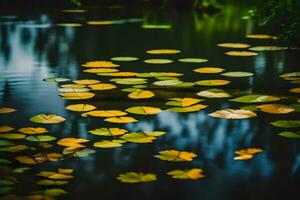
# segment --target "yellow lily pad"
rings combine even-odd
[[[168,59],[148,59],[144,60],[145,63],[152,64],[168,64],[174,62],[172,60]]]
[[[275,114],[284,114],[289,113],[295,111],[295,109],[289,106],[280,104],[265,104],[261,105],[255,107],[264,112]]]
[[[23,139],[27,136],[26,135],[17,133],[1,133],[0,136],[0,138],[5,139],[10,139],[14,140],[19,139]]]
[[[88,92],[74,92],[76,93],[71,92],[69,93],[61,93],[60,96],[61,96],[65,99],[70,100],[74,100],[89,99],[94,97],[95,95],[94,93]]]
[[[191,152],[184,151],[172,150],[164,150],[159,152],[159,155],[157,155],[153,156],[162,160],[171,161],[181,162],[188,161],[192,161],[197,155],[195,153]]]
[[[68,147],[85,147],[82,143],[90,142],[89,141],[89,140],[81,138],[64,138],[60,140],[57,143],[58,145]]]
[[[88,132],[95,135],[104,136],[117,136],[122,135],[128,132],[127,130],[119,128],[101,128],[99,129],[91,130]]]
[[[277,37],[275,36],[270,35],[266,34],[250,34],[245,36],[247,37],[245,38],[258,39],[277,39]]]
[[[162,109],[153,107],[145,106],[135,106],[137,107],[133,107],[126,109],[126,112],[135,114],[148,115],[152,115],[157,114],[161,112],[161,110]]]
[[[200,99],[190,98],[171,98],[168,100],[172,100],[167,102],[166,101],[166,105],[174,106],[183,107],[187,107],[195,104],[200,102],[201,101]]]
[[[149,143],[153,142],[156,138],[156,137],[161,136],[165,134],[166,133],[161,131],[157,131],[151,132],[146,131],[144,132],[134,132],[128,133],[120,137],[126,141],[130,142],[139,143]]]
[[[94,147],[101,148],[114,148],[123,146],[124,145],[122,144],[127,142],[123,140],[102,140],[101,142],[97,142],[93,144]]]
[[[16,110],[12,108],[7,107],[4,107],[0,108],[0,114],[5,114],[15,112]]]
[[[248,51],[229,51],[225,53],[226,55],[233,56],[239,56],[243,57],[250,56],[256,56],[257,54],[256,52]]]
[[[200,67],[202,68],[198,68],[193,70],[194,72],[203,73],[210,73],[208,74],[213,73],[220,73],[224,71],[224,70],[223,68],[213,67]]]
[[[128,123],[137,122],[137,120],[135,118],[131,117],[109,117],[111,118],[106,118],[104,121],[115,123]]]
[[[84,79],[82,80],[78,80],[72,81],[76,84],[83,85],[89,85],[96,84],[100,82],[99,80],[88,79]]]
[[[258,115],[254,112],[249,110],[245,110],[239,109],[241,110],[230,109],[227,109],[223,110],[219,110],[209,114],[209,116],[216,117],[216,118],[229,119],[243,119],[256,117]]]
[[[208,98],[226,98],[231,97],[231,95],[223,90],[221,89],[211,89],[207,90],[204,90],[197,93],[198,96]]]
[[[177,179],[189,179],[196,180],[202,178],[206,177],[205,176],[203,173],[203,170],[198,168],[192,168],[194,169],[177,170],[173,170],[168,172],[167,174],[172,176],[172,178]]]
[[[32,127],[27,127],[25,128],[20,128],[18,131],[22,133],[33,135],[34,134],[41,134],[46,133],[49,131],[45,128],[39,127],[36,128]]]
[[[105,76],[120,77],[133,77],[137,75],[139,73],[133,72],[115,72],[111,73],[98,73],[97,75],[101,76]]]
[[[97,117],[111,117],[124,116],[128,114],[129,113],[124,112],[120,110],[95,110],[91,111],[83,114],[90,116]]]
[[[197,85],[206,86],[217,86],[226,85],[230,83],[230,81],[226,80],[217,79],[214,79],[210,80],[205,80],[197,81],[196,83]]]
[[[84,64],[81,65],[84,67],[89,67],[100,68],[104,67],[102,68],[106,68],[119,67],[120,65],[112,63],[114,62],[108,61],[91,61],[89,62],[88,62]]]
[[[249,48],[250,46],[249,44],[239,43],[219,43],[221,44],[217,44],[217,46],[227,48],[239,48],[237,49],[244,48]]]
[[[106,83],[99,83],[101,84],[89,85],[89,87],[93,90],[110,90],[116,88],[116,86],[112,84]]]
[[[147,90],[143,90],[139,89],[141,90],[137,90],[129,94],[128,95],[129,98],[136,99],[145,99],[154,97],[156,95],[152,92]]]
[[[121,174],[116,178],[120,181],[126,183],[134,183],[149,182],[156,181],[157,179],[155,174],[149,173],[142,173],[132,172],[128,172],[124,174]]]
[[[92,69],[87,69],[82,71],[88,73],[94,73],[96,74],[101,73],[108,73],[117,72],[120,70],[108,68],[90,68]]]
[[[37,123],[49,124],[53,124],[58,123],[65,121],[65,118],[62,117],[57,115],[52,114],[48,115],[42,114],[38,114],[40,115],[36,115],[31,118],[30,117],[30,121]]]
[[[72,111],[79,112],[83,112],[90,111],[96,109],[96,107],[92,105],[88,104],[73,104],[68,106],[67,105],[66,109]]]
[[[152,49],[154,50],[150,50],[146,51],[146,53],[151,54],[175,54],[180,53],[180,50],[172,49]]]
[[[253,155],[258,153],[263,152],[263,150],[259,148],[246,148],[248,149],[244,149],[237,151],[234,152],[238,155],[235,158],[234,156],[234,160],[248,160],[253,158]]]
[[[185,107],[177,107],[169,108],[168,111],[177,112],[193,112],[203,109],[207,107],[207,105],[199,104],[194,105]]]
[[[0,133],[9,132],[14,130],[16,128],[10,127],[12,126],[3,125],[1,126],[0,127]]]

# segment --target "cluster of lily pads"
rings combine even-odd
[[[186,97],[175,97],[169,98],[164,102],[166,109],[159,108],[147,105],[129,107],[124,110],[101,109],[94,105],[85,103],[67,104],[66,109],[73,112],[79,112],[82,117],[91,117],[100,118],[107,123],[116,124],[124,124],[137,122],[140,116],[156,115],[163,111],[186,113],[199,111],[208,107],[210,99],[230,98],[229,101],[248,105],[237,108],[229,108],[212,112],[208,116],[224,119],[245,119],[257,117],[257,112],[263,112],[269,114],[285,114],[299,111],[299,99],[291,98],[295,103],[291,105],[273,102],[284,101],[290,98],[263,94],[237,93],[216,87],[230,84],[230,80],[218,79],[207,79],[194,82],[186,82],[179,79],[185,74],[176,72],[159,72],[153,71],[140,73],[129,71],[120,71],[121,62],[134,62],[140,59],[136,57],[127,56],[125,57],[114,57],[109,60],[91,61],[82,64],[83,72],[100,78],[72,80],[65,78],[45,78],[44,82],[51,82],[60,84],[58,89],[62,98],[69,101],[91,99],[110,90],[119,90],[119,85],[126,86],[120,90],[127,94],[128,100],[140,102],[145,99],[156,98],[156,89],[165,90],[177,88],[194,88],[199,90],[194,96]],[[117,148],[129,143],[137,143],[141,144],[154,142],[157,138],[167,134],[163,131],[150,131],[130,132],[123,128],[110,126],[97,128],[87,132],[102,139],[89,146],[89,140],[85,138],[57,138],[49,134],[47,129],[43,127],[22,127],[17,130],[13,127],[1,124],[0,129],[0,152],[17,153],[15,160],[22,164],[27,165],[12,169],[8,165],[5,169],[4,180],[0,182],[0,194],[7,194],[12,192],[17,181],[13,173],[23,173],[31,168],[27,167],[47,162],[57,161],[72,157],[84,157],[96,152],[93,148]],[[238,71],[227,72],[224,68],[205,66],[199,67],[198,65],[209,61],[203,58],[181,58],[176,61],[183,63],[188,63],[197,65],[193,72],[199,74],[217,74],[222,77],[245,78],[253,76],[252,72]],[[73,178],[72,169],[58,169],[58,172],[42,171],[36,175],[45,178],[36,182],[39,186],[60,186],[68,183],[67,179]],[[258,54],[254,51],[279,50],[286,50],[291,48],[274,46],[260,46],[252,47],[248,44],[238,43],[223,43],[217,45],[223,48],[250,49],[246,51],[231,51],[224,53],[231,56],[254,56]],[[196,153],[171,149],[159,151],[155,157],[164,161],[189,162],[197,157]],[[120,174],[117,178],[120,182],[131,183],[147,182],[157,180],[156,173],[126,172]],[[32,192],[27,198],[8,195],[4,198],[19,199],[51,199],[66,193],[65,189],[55,188]],[[300,131],[292,131],[300,126],[300,120],[283,120],[272,121],[272,126],[291,129],[278,134],[290,138],[300,138]],[[177,169],[167,172],[172,178],[196,180],[205,177],[201,168],[192,168],[190,169]],[[38,114],[31,117],[29,121],[40,124],[53,124],[65,122],[66,118],[53,114]],[[259,148],[247,148],[236,151],[235,160],[248,160],[264,150]],[[171,59],[152,58],[143,60],[147,65],[167,65],[173,63]],[[169,54],[179,54],[181,50],[171,49],[152,49],[145,53],[154,55]],[[280,75],[280,77],[292,83],[299,83],[300,77],[300,72],[292,72]],[[262,35],[248,35],[247,38],[266,39],[276,39],[276,36]],[[63,147],[62,153],[48,151],[54,144],[55,139],[57,145]],[[0,114],[8,114],[16,111],[14,108],[4,107],[0,109]],[[10,165],[13,161],[5,159],[0,159],[1,164]],[[33,145],[15,144],[14,140],[29,142]],[[38,153],[22,155],[18,153],[28,150]],[[299,88],[291,88],[290,93],[300,93]],[[112,78],[103,83],[104,77]],[[203,99],[195,98],[196,95]]]

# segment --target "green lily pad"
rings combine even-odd
[[[270,124],[276,127],[287,128],[296,128],[300,127],[300,120],[278,120],[273,122]]]
[[[278,134],[278,135],[289,138],[295,138],[300,139],[300,132],[299,131],[297,132],[284,131],[286,132],[282,132]]]
[[[113,61],[135,61],[139,59],[140,58],[134,57],[114,57],[110,59]]]
[[[58,138],[48,135],[39,135],[35,136],[27,136],[25,139],[32,142],[46,142],[55,140]]]
[[[238,102],[243,103],[254,103],[267,102],[271,102],[280,100],[280,98],[275,96],[263,95],[246,95],[244,96],[232,99],[230,101]]]
[[[247,77],[252,76],[255,74],[248,72],[236,71],[234,72],[230,72],[222,73],[221,75],[229,77]]]
[[[183,58],[178,60],[179,62],[192,63],[203,63],[209,61],[207,59],[199,58]]]

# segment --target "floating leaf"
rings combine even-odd
[[[106,118],[104,121],[115,123],[126,123],[137,122],[137,120],[135,118],[131,117],[109,117],[111,118]]]
[[[97,129],[89,131],[89,133],[96,135],[103,136],[117,136],[122,135],[128,132],[127,130],[118,128],[99,128],[101,129]]]
[[[149,72],[147,73],[140,73],[135,76],[140,77],[142,77],[147,78],[154,77],[158,78],[156,77],[175,77],[184,75],[182,73],[170,72]]]
[[[43,114],[39,114],[37,115],[36,115],[31,118],[30,117],[30,121],[37,123],[50,124],[59,123],[65,121],[65,118],[62,117],[57,115],[52,114],[48,115]]]
[[[288,47],[276,46],[257,46],[249,48],[249,50],[254,51],[277,51],[282,50],[286,50],[290,49]]]
[[[167,102],[166,101],[166,105],[172,106],[185,107],[190,106],[197,103],[201,101],[200,99],[190,98],[171,98],[168,100],[172,100]]]
[[[195,85],[195,83],[193,82],[182,82],[182,83],[174,85],[170,85],[170,87],[191,87]]]
[[[116,178],[120,181],[126,183],[138,183],[147,182],[156,181],[157,179],[155,174],[149,173],[144,174],[146,173],[129,172],[124,173],[126,174],[121,174]]]
[[[82,71],[88,73],[94,73],[96,74],[101,73],[108,73],[117,72],[120,70],[108,68],[90,68],[92,69],[87,69]]]
[[[43,80],[43,81],[48,82],[56,82],[57,83],[70,81],[70,79],[66,78],[46,78],[44,79]]]
[[[133,77],[137,75],[139,73],[133,72],[116,72],[112,73],[98,73],[97,75],[101,76],[105,76],[120,77]]]
[[[126,109],[126,112],[135,114],[148,115],[152,115],[157,114],[161,112],[161,110],[162,109],[153,107],[145,106],[135,106],[137,107],[133,107]]]
[[[0,133],[9,132],[14,130],[14,128],[10,126],[5,125],[1,125],[3,126],[0,126]]]
[[[204,176],[206,175],[202,174],[203,170],[198,168],[192,168],[194,169],[178,170],[169,171],[167,174],[172,176],[172,178],[177,179],[189,179],[196,180],[202,178],[206,177]]]
[[[67,106],[66,109],[71,111],[82,112],[90,111],[96,109],[96,107],[92,105],[86,104],[74,104]]]
[[[110,90],[116,88],[116,86],[112,84],[104,83],[100,83],[102,84],[89,85],[89,87],[93,90]]]
[[[108,68],[115,67],[119,67],[120,65],[115,64],[109,61],[92,61],[88,62],[84,64],[81,65],[85,67],[89,67],[102,68],[100,67]]]
[[[83,25],[79,23],[59,23],[55,25],[58,25],[56,26],[67,27],[80,27]]]
[[[88,21],[87,24],[90,25],[111,25],[114,23],[111,21]]]
[[[149,143],[153,142],[156,138],[157,137],[165,134],[165,132],[157,131],[153,132],[149,132],[145,131],[146,132],[134,132],[128,133],[122,136],[121,138],[127,141],[137,143]]]
[[[147,83],[147,79],[141,78],[115,78],[117,79],[112,79],[109,81],[113,81],[117,83],[117,84],[132,85],[141,84],[145,84]]]
[[[16,110],[12,108],[7,107],[4,107],[0,108],[0,114],[5,114],[15,112]]]
[[[31,127],[27,127],[25,128],[20,128],[18,131],[22,133],[33,135],[36,134],[41,134],[46,133],[49,131],[45,128],[39,127],[35,128]]]
[[[244,48],[249,48],[250,46],[249,44],[239,43],[219,43],[221,44],[217,44],[217,46],[227,48],[239,48],[237,49]]]
[[[88,79],[84,79],[82,80],[78,80],[72,81],[76,84],[83,85],[89,85],[96,84],[100,82],[99,80]]]
[[[187,161],[192,161],[197,155],[195,153],[191,152],[184,151],[170,150],[159,151],[159,155],[157,155],[153,156],[162,160],[171,161],[180,161],[178,162]]]
[[[256,52],[248,51],[229,51],[225,53],[226,55],[233,56],[243,56],[241,57],[248,56],[256,56],[257,54]]]
[[[277,39],[277,37],[276,36],[272,36],[267,34],[250,34],[245,36],[247,37],[245,38],[258,39]]]
[[[196,105],[184,107],[176,107],[170,108],[167,110],[174,112],[193,112],[203,109],[207,107],[207,105],[200,104],[196,104]]]
[[[65,99],[70,100],[74,100],[89,99],[94,97],[95,95],[94,93],[86,92],[74,92],[76,93],[71,92],[69,93],[61,93],[60,96],[61,96]]]
[[[257,107],[257,108],[264,112],[275,114],[284,114],[289,113],[294,111],[296,110],[291,107],[286,105],[278,104],[266,104],[258,106]]]
[[[279,76],[282,78],[286,78],[284,79],[291,78],[296,78],[300,76],[300,72],[292,72],[290,73],[286,73]]]
[[[199,58],[183,58],[178,60],[179,62],[192,63],[203,63],[209,61],[207,59]]]
[[[206,86],[217,86],[226,85],[230,83],[230,81],[224,80],[214,79],[216,80],[205,80],[197,81],[196,83],[197,85]]]
[[[234,157],[234,160],[247,160],[253,158],[253,155],[259,153],[263,151],[262,149],[256,148],[246,148],[248,149],[244,149],[237,151],[234,152],[239,156]]]
[[[170,49],[153,49],[155,50],[150,50],[146,51],[146,53],[151,54],[175,54],[180,53],[180,50]]]
[[[55,137],[48,135],[38,135],[36,136],[27,136],[25,139],[32,142],[46,142],[56,140],[56,137]]]
[[[140,90],[137,90],[129,94],[128,95],[129,98],[134,99],[145,99],[154,97],[156,95],[152,92],[147,90],[143,90],[139,89]]]
[[[166,59],[148,59],[144,60],[145,63],[152,64],[168,64],[174,62],[172,60]]]
[[[20,174],[25,172],[26,171],[30,170],[32,168],[26,167],[18,167],[20,168],[16,168],[12,170],[12,173]]]
[[[243,119],[255,117],[257,116],[256,113],[253,112],[248,110],[238,110],[230,109],[226,109],[224,110],[219,110],[209,114],[209,116],[216,117],[216,118],[229,119]]]
[[[300,139],[300,134],[299,130],[298,132],[284,131],[286,132],[282,132],[278,134],[278,135],[289,138],[295,138]]]
[[[296,128],[300,127],[300,120],[278,120],[273,122],[270,124],[276,127],[289,128]]]
[[[123,140],[102,140],[101,142],[97,142],[93,144],[94,147],[101,148],[112,148],[119,147],[123,146],[123,143],[127,142]]]
[[[139,59],[140,58],[134,57],[115,57],[111,58],[111,60],[116,61],[135,61]]]
[[[91,89],[87,88],[58,88],[58,91],[66,93],[70,93],[83,92],[87,92]]]
[[[9,160],[0,158],[0,162],[1,166],[3,164],[9,164],[13,163]],[[0,152],[3,148],[0,147]]]
[[[37,181],[37,185],[48,186],[57,186],[64,185],[68,183],[68,181],[56,180],[39,180],[41,181]]]
[[[123,116],[127,115],[127,113],[120,110],[95,110],[91,111],[83,114],[90,116],[97,117],[110,117]]]
[[[1,135],[0,133],[0,138],[5,139],[24,139],[25,137],[25,135],[24,134],[14,133],[2,133]]]
[[[244,96],[232,99],[230,101],[238,102],[243,103],[254,103],[267,102],[271,102],[280,100],[280,98],[275,96],[263,95],[246,95]]]
[[[170,25],[164,25],[150,24],[145,24],[141,26],[143,27],[141,28],[148,29],[170,29],[173,27]]]
[[[13,153],[23,151],[28,149],[28,147],[24,145],[14,145],[16,146],[12,146],[0,147],[0,151],[5,152],[9,152]]]
[[[61,12],[68,13],[83,13],[88,11],[81,9],[64,9],[66,10],[61,10]]]
[[[193,70],[194,72],[203,73],[220,73],[224,71],[224,70],[223,68],[213,67],[200,67],[202,68],[198,68]]]
[[[252,76],[255,74],[248,72],[237,71],[233,72],[228,72],[220,74],[223,76],[232,77],[247,77]]]
[[[153,83],[154,85],[163,86],[170,86],[177,85],[183,83],[182,81],[178,80],[164,80],[160,81],[157,81]]]
[[[80,143],[84,143],[89,142],[89,140],[81,138],[64,138],[60,140],[57,143],[58,145],[68,147],[86,147]]]
[[[50,188],[52,189],[47,189],[43,191],[43,194],[47,196],[54,197],[60,196],[68,193],[63,189],[57,188]]]
[[[294,93],[295,93],[299,94],[300,92],[300,87],[296,88],[293,88],[289,90],[289,92]]]
[[[81,88],[85,88],[85,85],[73,84],[64,84],[59,87],[64,88],[79,88],[77,89]]]
[[[207,90],[204,90],[197,93],[198,96],[209,98],[226,98],[231,97],[231,95],[223,90],[221,89],[211,89]]]

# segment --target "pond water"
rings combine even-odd
[[[224,53],[234,49],[217,47],[219,43],[231,42],[245,43],[253,46],[280,45],[274,40],[249,39],[244,36],[251,34],[264,33],[272,34],[265,30],[257,28],[252,20],[242,20],[250,6],[227,4],[219,14],[209,15],[161,9],[132,10],[121,8],[90,8],[85,13],[72,13],[57,11],[21,12],[1,12],[0,21],[0,107],[10,107],[16,109],[16,113],[0,114],[0,126],[9,125],[17,130],[26,127],[43,127],[49,129],[49,134],[58,139],[47,143],[54,145],[49,148],[36,142],[24,140],[9,140],[15,145],[27,145],[30,149],[18,152],[0,152],[1,158],[12,162],[8,164],[1,163],[1,179],[14,181],[14,186],[0,186],[0,195],[15,194],[23,197],[39,190],[43,195],[47,189],[54,188],[64,189],[67,193],[53,198],[58,199],[110,200],[117,199],[165,199],[206,200],[221,199],[225,200],[242,199],[278,199],[283,196],[289,199],[299,199],[300,168],[299,139],[282,137],[277,134],[284,131],[297,131],[297,128],[287,128],[274,127],[270,123],[277,120],[299,120],[297,100],[298,94],[288,92],[292,88],[296,88],[299,84],[290,82],[279,77],[281,74],[299,71],[299,50],[261,51],[255,56],[243,57],[229,56]],[[109,77],[83,72],[82,64],[89,61],[106,60],[119,56],[128,56],[140,58],[131,62],[113,61],[121,66],[117,70],[141,73],[148,72],[172,72],[183,73],[179,80],[186,82],[194,82],[207,79],[224,79],[232,82],[223,86],[206,86],[196,85],[192,87],[157,86],[152,84],[157,78],[148,78],[147,89],[155,94],[154,98],[140,99],[127,98],[128,92],[120,91],[131,86],[111,82]],[[264,102],[253,104],[228,101],[232,98],[208,98],[196,96],[198,92],[213,88],[219,88],[231,94],[233,98],[249,94],[259,94],[276,96],[282,99],[275,104],[289,105],[296,110],[287,114],[273,114],[255,110],[257,117],[246,119],[222,119],[209,116],[210,113],[227,108],[238,109],[242,106],[268,104]],[[123,110],[135,106],[150,106],[163,109],[159,114],[146,116],[133,114],[127,115],[137,119],[137,122],[120,124],[107,122],[102,118],[89,116],[84,118],[81,113],[65,110],[67,105],[81,103],[94,105],[99,110]],[[112,137],[92,135],[87,131],[107,127],[116,127],[125,129],[130,132],[147,131],[166,131],[165,135],[158,137],[153,143],[140,143],[128,142],[117,148],[95,148],[92,144]],[[67,78],[72,80],[87,79],[97,79],[104,83],[112,83],[118,87],[111,90],[91,91],[97,96],[84,100],[67,100],[59,96],[58,86],[66,83],[46,82],[42,80],[51,77]],[[56,144],[61,138],[88,138],[87,148],[96,152],[80,157],[71,154],[65,155],[63,160],[30,165],[17,161],[15,157],[24,155],[31,156],[40,153],[62,153],[64,147]],[[68,184],[60,186],[41,186],[35,183],[43,179],[35,174],[43,171],[56,172],[58,168],[74,169],[73,178],[68,180]],[[199,103],[209,106],[203,109],[184,113],[166,111],[173,106],[165,105],[169,98],[196,98],[205,100]],[[160,151],[173,150],[193,152],[199,156],[191,162],[169,162],[153,157]],[[157,174],[157,180],[152,182],[131,184],[121,182],[115,178],[125,172],[140,172]],[[219,67],[229,71],[244,71],[254,73],[249,77],[228,77],[217,74],[196,73],[192,70],[201,67]],[[201,168],[206,177],[196,180],[184,180],[174,179],[165,173],[172,170],[192,169]],[[65,118],[65,122],[54,124],[40,124],[31,122],[30,118],[38,114],[55,114]],[[259,148],[264,150],[248,160],[235,160],[235,151],[248,148]],[[151,49],[179,49],[181,53],[160,55],[145,53]],[[164,58],[174,60],[169,64],[147,64],[144,59]],[[193,63],[178,62],[182,58],[204,58],[209,62]],[[87,25],[88,21],[112,21],[110,25]],[[79,27],[56,26],[60,23],[79,23],[83,25]],[[31,168],[21,173],[12,173],[10,170],[22,167]],[[155,28],[149,25],[162,25]],[[11,195],[6,199],[14,199]],[[54,195],[62,192],[57,190]]]

